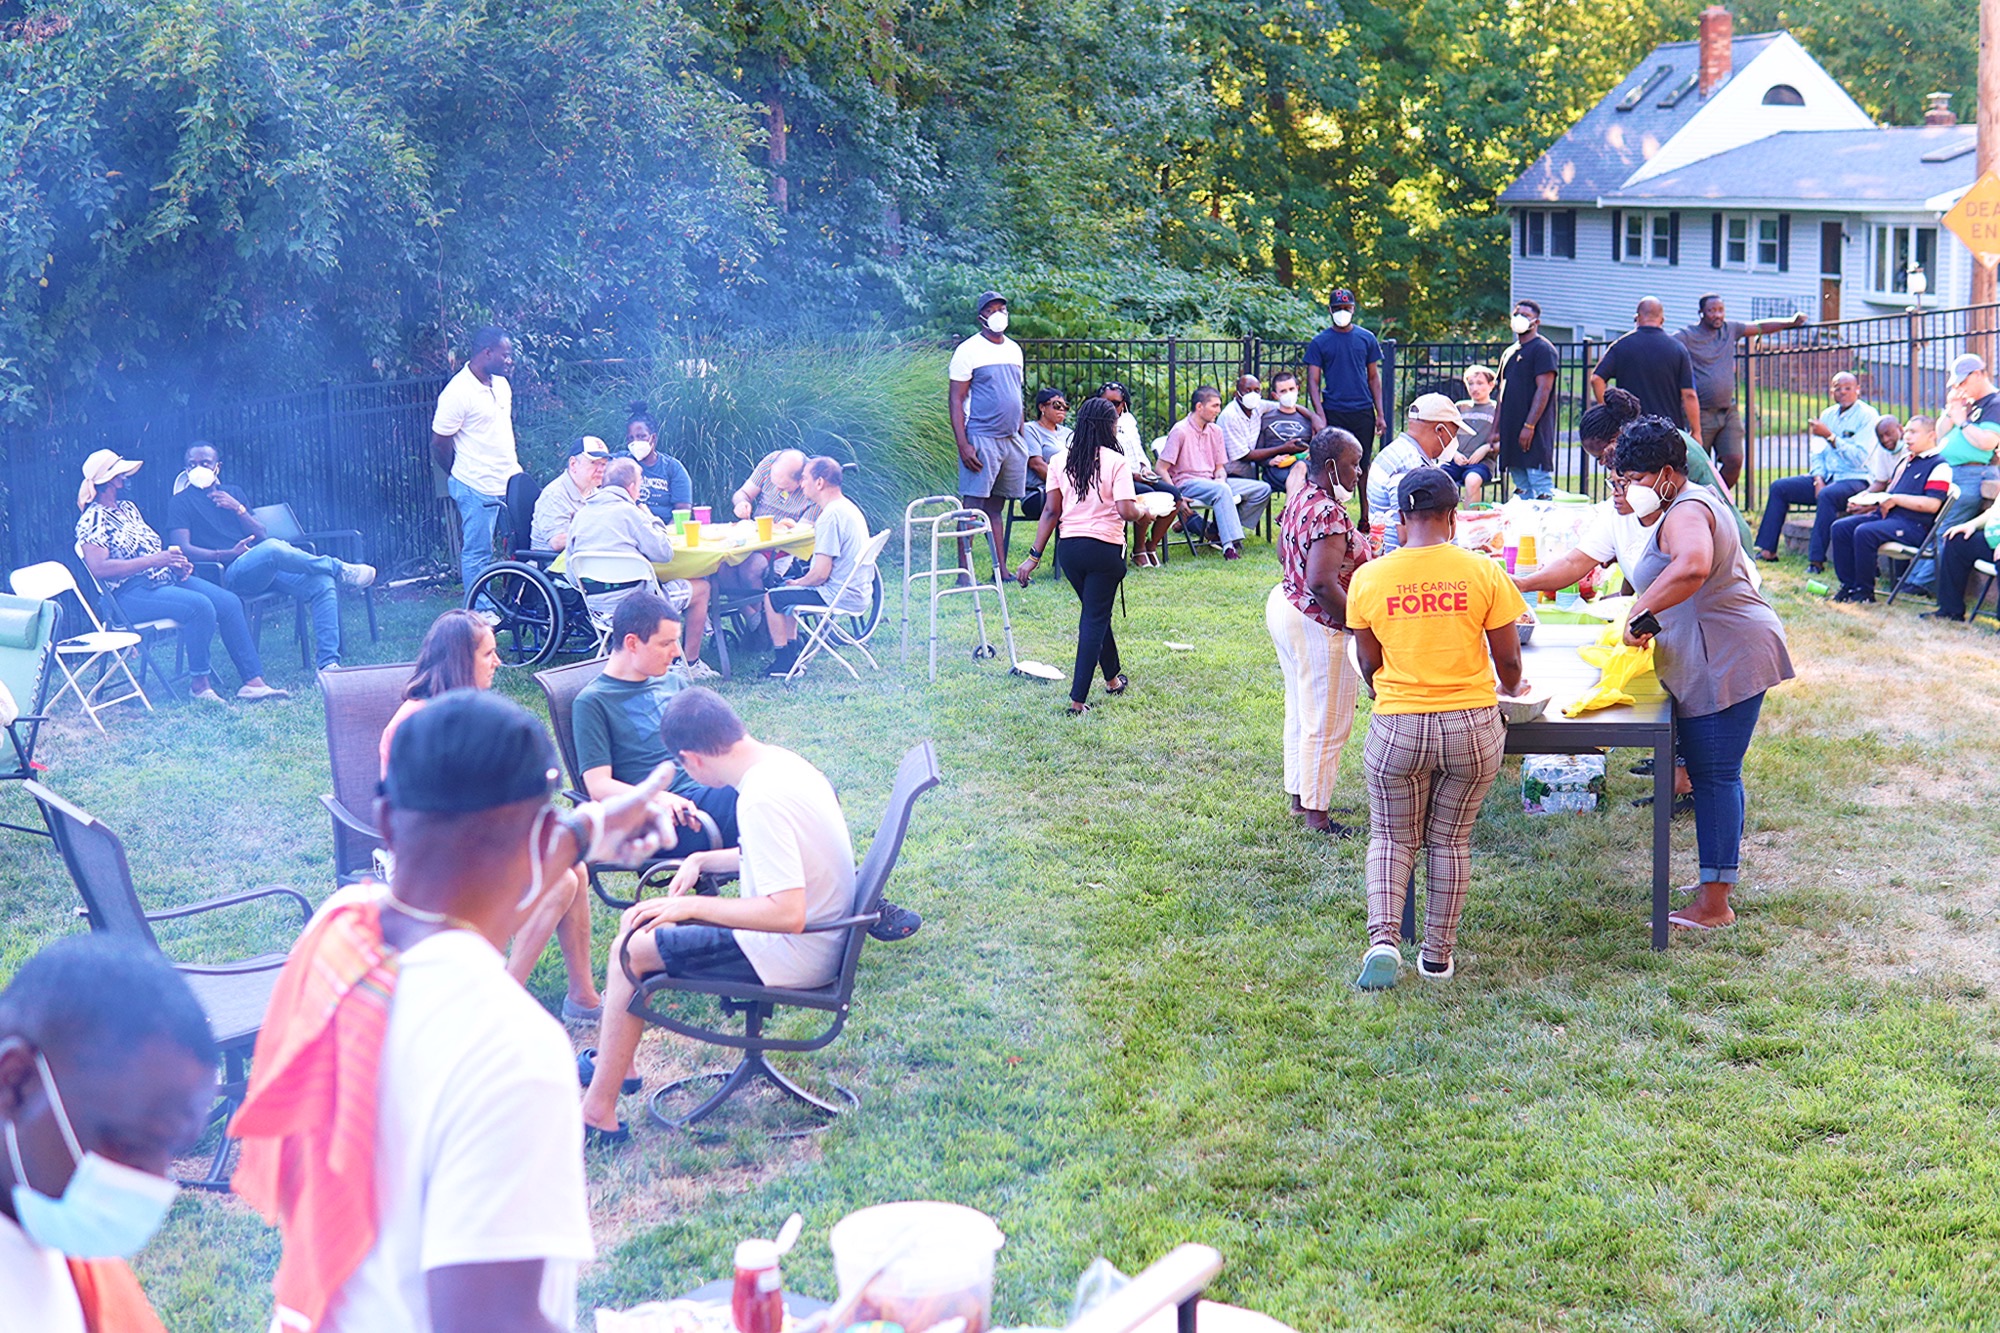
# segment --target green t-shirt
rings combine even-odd
[[[1751,529],[1746,519],[1737,508],[1733,497],[1717,472],[1709,455],[1697,438],[1685,431],[1681,431],[1687,454],[1687,475],[1692,482],[1710,487],[1729,507],[1736,517],[1745,551],[1751,549],[1753,544]]]
[[[643,781],[663,762],[673,759],[662,739],[661,721],[667,704],[687,683],[683,673],[674,669],[662,677],[636,683],[601,675],[578,693],[573,706],[572,722],[580,772],[609,765],[613,779],[633,786]],[[682,771],[677,771],[670,790],[685,797],[698,786]]]

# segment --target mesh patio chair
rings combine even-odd
[[[358,529],[334,529],[306,531],[289,504],[277,503],[253,508],[252,514],[264,527],[268,536],[314,554],[329,554],[349,563],[363,563],[363,535]],[[375,585],[360,590],[366,612],[371,641],[379,641],[380,636],[375,601]],[[304,623],[301,619],[302,642]]]
[[[64,682],[45,710],[51,713],[65,693],[73,693],[91,721],[102,734],[105,730],[98,714],[104,709],[136,698],[150,712],[152,706],[125,655],[138,649],[143,641],[137,632],[106,630],[78,586],[71,570],[60,561],[48,561],[13,571],[9,584],[18,597],[58,604],[65,593],[75,602],[90,629],[56,642],[54,657]],[[120,674],[131,688],[109,699],[100,696],[107,684],[113,685]],[[82,679],[95,667],[97,679],[86,690]],[[82,661],[73,670],[70,664],[74,658]]]
[[[82,901],[91,930],[128,939],[162,954],[152,923],[196,917],[225,908],[272,898],[288,899],[299,908],[301,930],[312,914],[311,904],[297,891],[281,886],[269,886],[149,913],[139,903],[121,840],[100,822],[35,781],[28,781],[24,788],[35,798]],[[247,1082],[247,1067],[274,985],[288,955],[282,951],[215,965],[175,963],[200,1001],[222,1056],[216,1103],[208,1119],[211,1128],[224,1126],[242,1100]],[[186,1184],[213,1190],[227,1190],[231,1139],[223,1133],[206,1176]]]
[[[47,719],[44,710],[60,611],[59,603],[0,594],[0,688],[12,705],[4,725],[13,754],[12,768],[0,767],[0,782],[36,779],[42,768],[34,757],[42,723]],[[0,821],[0,829],[48,837],[46,829]]]
[[[344,884],[371,874],[375,852],[384,845],[373,818],[374,801],[381,774],[379,749],[382,733],[402,702],[415,666],[414,662],[382,665],[328,668],[317,673],[324,703],[333,794],[319,797],[332,819],[336,882]]]
[[[588,800],[575,746],[573,719],[575,698],[584,688],[601,675],[606,661],[598,659],[538,672],[534,676],[547,701],[552,727],[570,784],[563,794],[576,805]],[[680,867],[681,858],[659,858],[640,866],[589,862],[586,867],[594,893],[610,908],[621,911],[633,905],[650,888],[663,889]],[[621,898],[611,892],[604,881],[608,875],[637,875],[633,899]],[[711,850],[724,846],[721,832],[710,815],[696,810]],[[716,886],[732,876],[704,875],[696,892],[714,894]]]
[[[802,1052],[822,1049],[837,1038],[849,1017],[859,958],[870,927],[878,919],[886,887],[898,859],[917,799],[942,781],[933,743],[924,740],[904,754],[882,821],[856,873],[851,915],[807,930],[845,933],[841,963],[833,980],[817,988],[768,987],[737,981],[655,975],[639,979],[633,972],[626,945],[621,947],[616,961],[636,987],[629,1011],[647,1022],[701,1042],[741,1050],[744,1056],[733,1069],[705,1072],[664,1085],[649,1102],[649,1114],[667,1128],[691,1129],[749,1084],[761,1078],[793,1100],[832,1119],[860,1102],[856,1094],[835,1084],[846,1105],[816,1097],[769,1065],[767,1052]],[[679,992],[717,996],[726,1014],[743,1016],[742,1032],[701,1026],[676,1016],[671,998]],[[816,1010],[831,1016],[823,1029],[809,1038],[783,1038],[766,1035],[764,1028],[780,1009]],[[706,1081],[720,1081],[718,1089],[688,1114],[669,1116],[663,1108],[664,1101],[686,1087]],[[798,1130],[776,1131],[780,1138],[820,1132],[825,1123]],[[652,1001],[665,996],[669,1002],[657,1010]]]

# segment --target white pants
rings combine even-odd
[[[1319,811],[1328,810],[1337,780],[1340,756],[1354,723],[1360,681],[1348,655],[1346,631],[1332,630],[1305,616],[1285,597],[1281,584],[1267,598],[1266,623],[1275,645],[1284,680],[1285,696],[1283,744],[1284,788],[1306,808]]]

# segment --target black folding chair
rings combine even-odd
[[[50,832],[81,897],[91,929],[130,940],[162,954],[152,922],[184,919],[269,898],[283,898],[295,903],[301,914],[301,928],[311,919],[311,905],[303,895],[283,886],[268,886],[157,912],[146,912],[137,898],[125,852],[118,837],[94,818],[35,781],[24,784],[39,805]],[[243,1099],[247,1085],[247,1068],[274,986],[288,955],[280,951],[219,965],[175,964],[201,1003],[222,1056],[216,1103],[209,1116],[209,1127],[223,1129]],[[202,1178],[184,1183],[204,1189],[227,1190],[231,1139],[223,1132],[208,1171]]]

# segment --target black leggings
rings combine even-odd
[[[1063,537],[1057,543],[1061,571],[1075,589],[1082,605],[1071,693],[1072,702],[1083,704],[1088,698],[1093,668],[1100,668],[1107,684],[1120,673],[1120,658],[1111,625],[1112,607],[1126,570],[1122,545],[1084,537]]]

